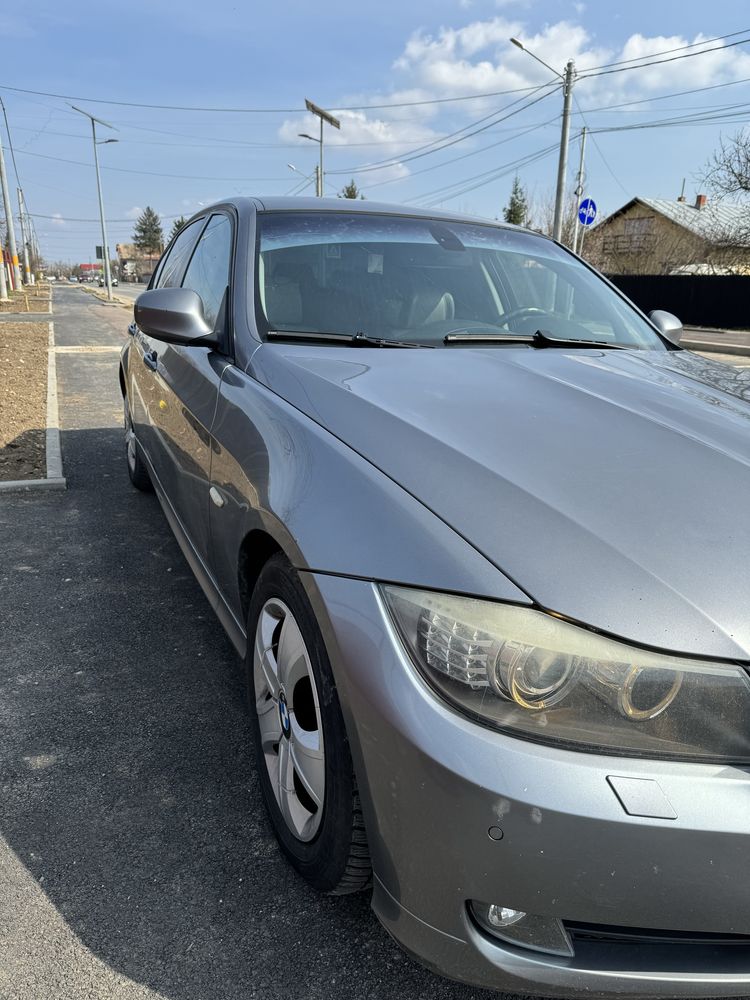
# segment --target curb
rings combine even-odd
[[[106,292],[102,293],[97,289],[84,287],[83,290],[88,294],[93,296],[106,305],[117,305],[129,307],[133,304],[132,300],[120,298],[119,296],[114,294],[111,303],[106,296]]]
[[[0,482],[0,492],[41,490],[66,490],[66,481],[63,472],[59,418],[54,331],[53,321],[49,321],[48,350],[47,404],[46,411],[46,477],[42,479],[6,481]]]
[[[702,351],[708,353],[714,353],[739,356],[750,356],[750,346],[746,346],[734,344],[724,344],[714,341],[697,341],[683,338],[680,342],[680,346],[692,351]]]

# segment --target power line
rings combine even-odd
[[[439,201],[444,201],[457,196],[500,177],[506,172],[510,172],[536,159],[548,154],[559,146],[557,142],[521,157],[488,171],[473,175],[423,194],[415,196],[410,202],[423,201],[431,199],[436,195],[451,191],[455,188],[462,189],[452,194],[445,194]],[[474,185],[475,180],[481,182]]]
[[[28,213],[31,217],[36,218],[60,222],[99,223],[100,220],[91,218],[73,218],[65,216],[55,215],[46,215],[35,213]],[[120,224],[134,224],[136,219],[107,219],[107,223]],[[165,220],[180,218],[185,213],[179,213],[167,215],[159,215],[159,218]]]
[[[646,68],[653,65],[659,65],[697,56],[720,50],[725,51],[730,48],[750,42],[750,37],[723,45],[707,49],[703,49],[697,52],[687,52],[681,55],[674,56],[664,59],[659,59],[646,62],[642,62],[636,65],[627,65],[614,68],[601,70],[597,72],[585,72],[578,76],[578,80],[590,79],[603,75],[608,75],[630,70]],[[642,57],[645,59],[649,57]]]
[[[61,100],[129,107],[152,110],[241,114],[288,114],[305,113],[305,108],[300,106],[283,108],[214,107],[202,106],[167,105],[125,101],[114,99],[90,98],[81,96],[40,91],[0,84],[0,90],[30,95],[49,97]],[[393,108],[416,107],[485,99],[489,98],[533,91],[537,86],[528,86],[478,94],[463,95],[452,97],[372,104],[348,105],[330,104],[334,111],[354,111],[383,110]]]
[[[404,164],[450,147],[489,129],[496,125],[537,104],[553,92],[548,89],[552,84],[548,83],[536,88],[537,93],[541,90],[547,90],[540,96],[517,107],[523,98],[513,102],[502,109],[497,110],[445,137],[451,141],[441,141],[439,145],[437,140],[410,151],[408,155],[368,164],[344,170],[328,171],[332,174],[360,174]],[[471,131],[467,131],[482,122],[486,122],[488,118],[495,119]],[[497,117],[501,112],[516,107],[513,111]]]
[[[103,170],[147,176],[153,176],[174,179],[203,180],[250,183],[261,182],[278,182],[282,179],[278,177],[266,177],[254,178],[245,176],[241,177],[220,177],[196,175],[182,175],[159,172],[145,171],[109,166],[101,166]],[[19,155],[29,156],[86,167],[90,167],[89,163],[23,150],[19,150]]]
[[[367,190],[387,185],[417,176],[424,173],[433,171],[463,160],[480,154],[497,147],[519,139],[551,124],[557,120],[556,117],[533,125],[517,133],[517,134],[483,146],[479,148],[425,168],[411,172],[405,177],[394,178],[368,185]]]
[[[750,28],[746,28],[723,35],[716,36],[670,49],[652,53],[642,56],[608,63],[593,67],[587,67],[586,72],[590,72],[640,61],[640,60],[670,54],[674,52],[682,51],[725,39],[750,32]],[[722,48],[727,46],[719,46]]]
[[[597,141],[595,136],[591,134],[592,142],[599,157],[610,175],[626,196],[628,195],[628,191],[623,184],[610,165]],[[589,134],[591,133],[591,129],[586,120],[578,102],[577,98],[574,93],[573,98],[580,115]]]

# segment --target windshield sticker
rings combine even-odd
[[[341,248],[340,244],[328,243],[330,244],[326,244],[326,257],[330,258],[341,259]]]
[[[368,255],[368,268],[367,266],[368,273],[379,274],[383,274],[383,266],[384,254],[370,253]]]

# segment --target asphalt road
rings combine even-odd
[[[147,284],[138,283],[122,282],[115,288],[113,288],[113,294],[121,298],[126,298],[134,301],[142,292],[146,290]]]
[[[122,450],[116,353],[123,342],[128,311],[62,286],[54,295],[66,493],[5,496],[0,505],[0,734],[0,997],[4,1000],[213,1000],[351,998],[373,1000],[467,1000],[491,995],[452,984],[425,971],[392,943],[370,912],[368,895],[330,899],[313,892],[281,858],[263,812],[248,731],[240,665],[171,535],[156,499],[129,487]]]

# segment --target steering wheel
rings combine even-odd
[[[537,307],[521,307],[503,314],[502,321],[503,326],[508,324],[508,323],[518,319],[532,318],[536,316],[545,316],[550,314],[546,311]]]

